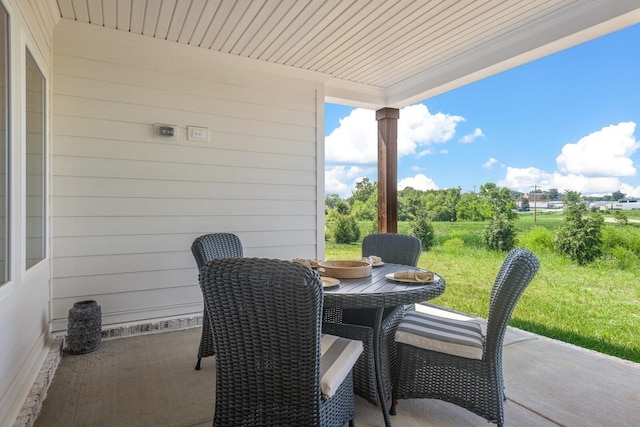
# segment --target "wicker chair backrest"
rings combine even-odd
[[[230,258],[243,256],[243,248],[239,238],[235,234],[229,233],[211,233],[197,237],[192,244],[191,249],[199,271],[207,261],[218,258]]]
[[[391,233],[376,233],[365,236],[362,242],[362,256],[365,257],[373,255],[381,257],[383,262],[412,266],[416,266],[422,250],[421,241],[417,237],[413,236]]]
[[[498,273],[491,294],[487,329],[485,354],[495,354],[499,357],[503,342],[505,331],[512,313],[522,294],[535,275],[539,267],[539,262],[536,256],[530,251],[526,249],[514,249],[509,252]]]
[[[286,261],[252,258],[226,258],[208,261],[200,271],[200,284],[210,318],[216,349],[216,407],[214,425],[320,425],[320,393],[321,319],[323,298],[321,278],[309,268]]]

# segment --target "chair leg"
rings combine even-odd
[[[201,358],[198,358],[197,363],[195,367],[195,370],[200,370],[201,368]]]
[[[393,400],[391,407],[389,411],[390,415],[394,415],[393,416],[397,415],[396,407],[398,403],[398,401],[397,400]]]
[[[354,419],[350,419],[352,420],[349,420],[349,427],[355,427],[355,424]]]

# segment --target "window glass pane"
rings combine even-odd
[[[8,15],[5,9],[0,4],[0,283],[5,283],[8,279],[8,223],[9,173],[8,124]]]
[[[44,111],[45,79],[31,55],[27,50],[26,59],[26,178],[26,268],[33,266],[45,257],[45,186],[45,167]]]

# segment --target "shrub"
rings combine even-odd
[[[580,265],[585,265],[595,260],[601,254],[602,236],[602,230],[604,223],[603,217],[598,213],[587,216],[587,208],[581,201],[580,193],[568,190],[565,194],[565,220],[563,225],[559,228],[554,240],[554,246],[557,252],[568,257],[572,260]]]
[[[337,217],[335,224],[334,236],[336,243],[350,243],[357,242],[360,238],[360,230],[356,221],[353,217],[344,215],[342,215]]]
[[[601,236],[602,240],[602,246],[603,250],[612,249],[618,246],[626,246],[626,242],[625,229],[617,226],[608,225],[603,227]]]
[[[630,250],[637,255],[640,256],[640,229],[634,227],[617,225],[607,224],[602,227],[602,252],[611,252],[612,249],[618,246],[624,247]]]
[[[554,239],[554,246],[557,252],[568,257],[572,260],[580,265],[585,265],[595,260],[601,253],[603,218],[599,215],[591,217],[567,219],[565,223],[558,231]]]
[[[483,231],[483,239],[486,249],[496,251],[508,251],[514,248],[516,236],[515,226],[512,220],[507,216],[502,213],[496,213]]]
[[[425,251],[429,250],[434,244],[434,229],[432,224],[425,215],[417,218],[411,223],[410,233],[420,239],[422,246],[422,250]]]
[[[597,223],[592,218],[588,218],[580,223],[568,223],[559,230],[554,239],[553,244],[556,250],[559,254],[567,256],[580,265],[586,265],[598,258],[602,251],[601,246],[600,228]]]
[[[626,230],[625,238],[626,236],[627,247],[633,251],[636,255],[640,256],[640,229],[636,228],[629,228],[624,229]]]
[[[639,259],[637,255],[632,251],[625,247],[618,246],[611,249],[611,256],[615,259],[615,263],[616,267],[625,270],[631,270],[635,268],[638,264]]]
[[[615,218],[618,223],[623,224],[625,225],[629,223],[628,216],[623,212],[616,210],[614,214]]]

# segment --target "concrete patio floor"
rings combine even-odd
[[[201,371],[194,370],[201,328],[183,330],[105,340],[97,351],[82,356],[64,353],[35,423],[35,427],[106,426],[153,426],[182,427],[211,425],[214,410],[215,374],[215,358],[204,358]],[[524,332],[512,329],[508,332],[504,353],[504,368],[507,398],[505,412],[507,426],[631,426],[640,423],[640,365],[604,355]],[[434,400],[401,400],[397,416],[391,417],[394,426],[486,426],[487,422],[482,418],[448,403]],[[357,427],[384,426],[380,409],[357,397],[356,420]]]

